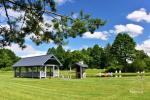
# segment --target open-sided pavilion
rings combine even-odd
[[[31,78],[35,77],[39,78],[54,77],[59,77],[59,70],[60,66],[62,66],[61,62],[52,54],[50,55],[46,55],[38,56],[23,58],[13,65],[14,73],[14,77],[31,77]]]

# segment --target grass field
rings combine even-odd
[[[79,80],[81,79],[75,79],[67,80],[59,78],[46,79],[42,79],[20,78],[13,78],[13,73],[11,72],[0,72],[0,100],[150,100],[150,76],[145,76],[143,80],[138,77],[139,76],[130,77],[114,78],[116,77],[107,78],[89,77],[85,79]],[[87,72],[92,73],[90,70]]]

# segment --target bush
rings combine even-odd
[[[134,72],[141,71],[145,70],[147,66],[144,60],[140,59],[136,59],[138,60],[135,60],[132,64],[128,66],[128,72]]]
[[[11,67],[7,67],[5,68],[1,68],[0,70],[5,71],[12,71],[14,69]]]
[[[149,71],[150,71],[150,58],[145,58],[144,60],[146,64],[146,70]]]
[[[123,66],[121,65],[112,65],[114,66],[109,66],[106,70],[106,72],[115,72],[117,69],[117,71],[122,70]]]

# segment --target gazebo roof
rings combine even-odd
[[[74,64],[80,67],[87,68],[88,66],[89,65],[78,63],[76,63]]]
[[[52,54],[51,55],[47,55],[37,56],[31,57],[23,58],[13,65],[13,67],[29,67],[40,66],[44,66],[48,64],[51,65],[49,64],[53,64],[57,65],[62,66],[61,62]]]

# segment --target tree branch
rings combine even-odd
[[[8,23],[10,27],[10,30],[12,30],[12,28],[9,16],[7,10],[6,5],[4,0],[3,1],[4,8],[5,10],[5,14],[8,20]]]
[[[21,31],[25,22],[26,12],[26,11],[25,12],[22,25],[21,26]]]
[[[46,10],[42,10],[41,12],[52,14],[58,16],[67,18],[73,20],[71,17],[62,15],[55,12]],[[6,0],[9,2],[18,6],[23,7],[26,9],[31,10],[36,10],[38,9],[27,7],[25,7],[25,6],[15,2],[11,0]]]

